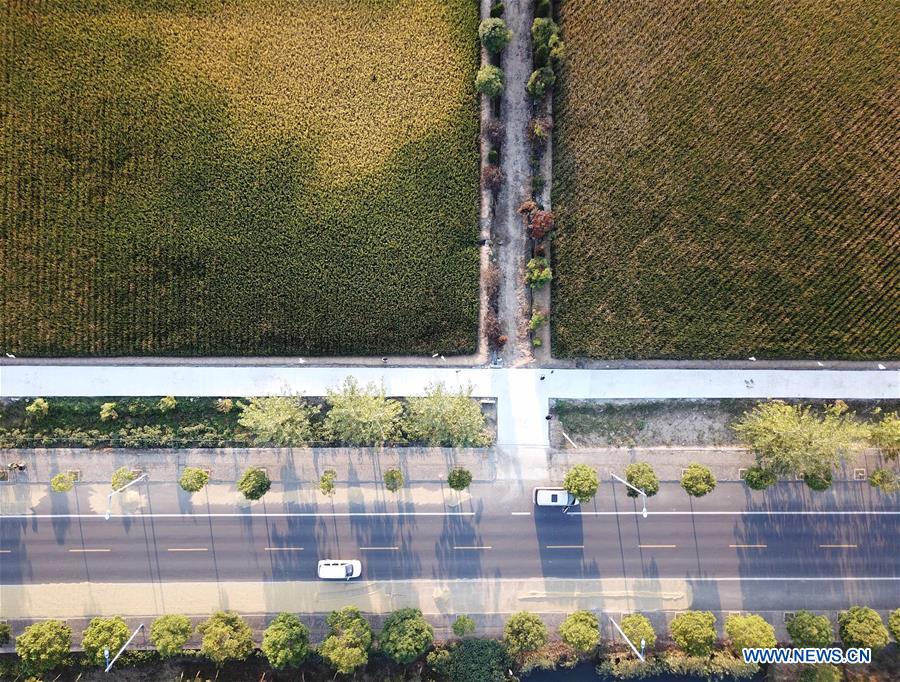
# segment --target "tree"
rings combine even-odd
[[[744,476],[744,481],[752,490],[764,490],[773,485],[777,482],[777,476],[774,472],[764,469],[759,466],[755,466],[748,469]]]
[[[840,613],[838,618],[840,639],[846,646],[851,647],[870,648],[874,650],[880,649],[888,644],[888,633],[879,614],[869,607],[854,606],[847,610]]]
[[[318,413],[318,408],[309,406],[297,397],[287,396],[253,397],[248,405],[241,404],[242,411],[238,421],[240,425],[249,430],[257,444],[265,443],[277,446],[302,445],[313,440],[312,416]]]
[[[555,225],[555,217],[552,211],[542,210],[536,210],[529,215],[529,225],[532,238],[538,240],[542,239],[554,229]],[[539,127],[538,130],[544,130]],[[547,134],[545,132],[544,140]]]
[[[526,266],[526,281],[532,289],[539,288],[548,283],[552,280],[552,270],[547,259],[543,257],[537,257],[529,260]]]
[[[97,617],[92,619],[83,633],[82,644],[87,660],[96,665],[105,665],[104,649],[108,649],[112,657],[118,652],[128,639],[130,632],[128,626],[121,617]]]
[[[625,469],[625,476],[628,483],[637,488],[644,491],[647,497],[655,496],[659,489],[659,480],[657,475],[649,463],[641,462],[637,462],[628,465]],[[639,494],[630,488],[626,488],[626,494],[630,497],[638,497]]]
[[[890,631],[896,642],[900,642],[900,608],[893,610],[889,615],[888,626]]]
[[[47,620],[26,627],[23,633],[16,638],[16,652],[27,670],[31,673],[41,675],[65,664],[68,659],[71,646],[71,629],[64,623],[58,620]]]
[[[687,611],[676,616],[669,627],[672,638],[679,647],[688,655],[706,658],[710,656],[717,639],[717,635],[715,627],[715,618],[712,613],[701,611]]]
[[[12,632],[11,626],[5,622],[0,622],[0,646],[5,646],[11,640]]]
[[[442,647],[437,647],[426,655],[426,664],[434,673],[442,678],[448,677],[450,673],[451,652],[447,649]]]
[[[489,18],[482,21],[479,26],[479,37],[482,43],[490,54],[498,54],[508,45],[512,38],[512,32],[501,18]]]
[[[372,641],[372,630],[368,623],[362,616],[359,610],[354,607],[347,607],[331,612],[326,620],[331,632],[320,645],[319,651],[324,659],[341,674],[349,674],[359,667],[365,665],[368,661],[368,654]]]
[[[335,494],[335,485],[336,471],[330,469],[323,471],[319,481],[319,489],[324,495],[331,496]]]
[[[533,49],[543,46],[549,47],[550,39],[554,36],[559,34],[559,27],[552,19],[540,17],[534,19],[531,29]]]
[[[403,487],[404,481],[404,477],[401,471],[397,469],[390,469],[385,472],[383,476],[385,487],[392,492],[396,492]]]
[[[160,617],[153,621],[150,631],[150,640],[162,657],[170,657],[180,654],[191,636],[193,629],[191,621],[187,616],[176,614],[168,614]]]
[[[503,182],[503,173],[498,165],[490,164],[482,168],[481,181],[483,186],[491,192],[494,193],[498,192]]]
[[[434,446],[471,447],[483,447],[490,442],[484,415],[478,402],[471,397],[471,388],[453,393],[447,391],[442,383],[430,385],[424,396],[408,398],[405,428],[410,440],[422,441]]]
[[[232,611],[221,611],[214,614],[208,619],[200,624],[197,629],[202,636],[200,653],[220,668],[227,662],[233,660],[245,660],[253,651],[252,631],[246,622],[236,613]]]
[[[802,475],[803,480],[810,489],[819,492],[824,491],[831,487],[833,480],[833,475],[831,471],[827,470],[822,470],[817,472],[809,471]]]
[[[403,608],[393,612],[385,619],[382,632],[379,641],[381,649],[394,661],[403,665],[408,664],[420,657],[432,644],[434,637],[433,628],[425,621],[420,610],[416,608]]]
[[[872,472],[869,478],[870,485],[878,489],[885,494],[891,494],[900,491],[900,482],[894,472],[888,469],[880,468]]]
[[[101,421],[114,421],[118,418],[117,407],[117,403],[113,402],[107,402],[100,405],[100,417]]]
[[[842,455],[853,452],[864,446],[868,429],[855,421],[853,415],[841,400],[826,406],[823,416],[814,415],[810,406],[792,405],[776,400],[757,404],[752,410],[744,413],[732,427],[740,441],[753,449],[760,467],[777,475],[791,475],[802,476],[807,473],[819,473],[825,470],[830,471],[839,464]]]
[[[116,470],[111,477],[111,486],[113,490],[119,490],[130,483],[136,480],[138,477],[132,470],[124,466]]]
[[[645,643],[646,647],[649,649],[655,646],[656,640],[656,634],[648,618],[640,614],[630,614],[622,618],[620,625],[627,638],[639,649],[642,639]]]
[[[801,670],[798,682],[841,682],[843,679],[843,674],[837,666],[830,664],[821,664],[819,665],[813,665],[805,667]]]
[[[546,644],[548,636],[548,631],[546,626],[537,614],[525,611],[512,615],[505,625],[503,638],[508,652],[512,655],[530,651],[535,651]]]
[[[70,474],[66,472],[60,472],[53,476],[51,480],[51,488],[54,492],[63,493],[71,491],[73,489],[75,482],[74,477]]]
[[[576,611],[568,616],[558,628],[563,642],[580,652],[585,653],[593,651],[598,646],[600,637],[598,617],[588,611]]]
[[[461,491],[467,489],[471,483],[472,479],[471,472],[463,468],[453,468],[448,475],[448,486],[455,491]]]
[[[157,407],[161,413],[166,413],[174,410],[177,406],[177,401],[175,397],[171,396],[163,396],[158,402]]]
[[[287,613],[279,613],[272,621],[264,632],[261,648],[272,667],[278,670],[290,667],[298,667],[305,661],[309,654],[309,629],[295,615]]]
[[[43,398],[36,398],[31,403],[26,406],[25,411],[29,418],[34,421],[39,421],[45,418],[49,412],[49,402]]]
[[[556,79],[555,73],[552,67],[548,65],[537,69],[533,71],[526,85],[526,92],[535,99],[541,99],[555,83]]]
[[[508,655],[502,644],[496,640],[468,638],[461,641],[450,653],[449,676],[450,682],[505,682],[507,669],[510,663]]]
[[[185,467],[179,480],[180,487],[185,491],[191,493],[198,492],[206,486],[209,480],[209,475],[205,470],[195,467]]]
[[[271,482],[265,471],[259,468],[250,466],[246,469],[237,483],[238,490],[249,500],[259,500],[271,487]]]
[[[698,463],[692,463],[687,468],[681,478],[681,485],[688,494],[694,497],[701,497],[712,491],[716,486],[716,480],[710,469]]]
[[[834,639],[832,627],[828,618],[823,615],[818,616],[806,610],[796,612],[786,623],[786,629],[794,645],[799,648],[824,648],[830,646]]]
[[[880,449],[887,459],[896,459],[900,453],[900,415],[897,411],[884,415],[880,421],[871,425],[869,431],[869,440],[872,445]]]
[[[499,97],[502,94],[504,86],[504,75],[502,70],[495,66],[487,64],[480,67],[476,75],[475,82],[476,91],[491,98]]]
[[[731,615],[726,620],[724,629],[731,641],[736,654],[740,655],[744,649],[755,648],[773,648],[777,646],[777,641],[773,627],[759,615],[751,614],[746,616],[740,615]]]
[[[564,481],[564,488],[569,492],[574,495],[579,502],[586,502],[593,498],[597,491],[599,486],[599,479],[596,470],[584,464],[579,464],[572,467],[566,475]]]
[[[383,389],[378,389],[372,384],[361,390],[353,377],[348,377],[340,390],[329,390],[326,399],[330,408],[325,419],[324,430],[328,439],[346,443],[352,445],[381,445],[387,442],[394,442],[401,440],[401,421],[402,407],[399,402],[385,397]]]
[[[452,626],[453,631],[456,636],[462,638],[474,632],[476,628],[476,623],[472,618],[466,615],[461,615],[457,617]]]

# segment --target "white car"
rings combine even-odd
[[[317,575],[319,579],[332,580],[349,580],[360,576],[362,567],[360,560],[335,560],[327,559],[318,561]]]
[[[533,499],[535,504],[539,506],[571,507],[579,505],[579,502],[574,495],[563,488],[538,487],[534,489]]]

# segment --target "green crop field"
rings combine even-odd
[[[895,358],[900,356],[900,115],[897,84],[900,80],[900,4],[859,0],[831,3],[818,0],[729,2],[567,0],[559,5],[559,22],[568,48],[555,98],[554,201],[559,235],[554,247],[553,350],[560,356],[655,358]]]
[[[0,350],[21,355],[454,353],[475,350],[478,318],[478,109],[472,80],[478,63],[478,3],[468,0],[6,0],[0,12]]]

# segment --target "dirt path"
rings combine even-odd
[[[513,33],[513,40],[503,52],[503,67],[505,74],[505,88],[501,103],[501,115],[505,123],[505,138],[502,146],[501,165],[504,179],[495,206],[495,234],[498,242],[499,262],[502,274],[499,315],[504,332],[509,338],[502,355],[505,366],[521,365],[531,359],[528,337],[524,331],[527,296],[523,281],[524,267],[527,245],[521,217],[517,213],[517,209],[530,192],[530,145],[526,132],[532,111],[531,100],[524,89],[532,69],[530,29],[533,17],[531,1],[507,2],[503,17]]]

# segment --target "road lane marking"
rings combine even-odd
[[[730,544],[729,547],[732,548],[767,548],[767,544]]]
[[[510,513],[512,514],[510,515],[519,516],[527,516],[531,515],[531,512],[519,512],[515,511]]]
[[[857,544],[820,544],[819,547],[822,548],[857,548]]]
[[[74,553],[107,553],[112,551],[108,548],[94,548],[92,549],[70,549],[67,551]]]
[[[859,510],[837,511],[815,510],[739,510],[707,511],[656,511],[648,510],[648,516],[762,516],[814,516],[823,515],[850,516],[854,515],[867,516],[887,516],[900,515],[900,511],[892,510]],[[642,515],[642,510],[630,511],[570,511],[566,515],[601,516],[631,516]]]
[[[0,550],[0,554],[6,554],[11,553],[12,550],[5,549],[1,549],[3,550]]]
[[[488,550],[492,549],[492,546],[454,546],[453,550]]]
[[[141,518],[174,518],[178,519],[205,518],[269,518],[364,517],[466,517],[475,516],[476,512],[470,511],[450,512],[446,511],[436,512],[397,511],[399,512],[275,512],[253,513],[227,512],[175,513],[144,513],[138,512],[126,514],[111,514],[110,518],[132,519]],[[44,519],[105,519],[105,514],[0,514],[0,519],[19,520]]]
[[[583,549],[585,545],[546,545],[546,549]]]
[[[360,547],[359,549],[363,551],[376,551],[380,550],[391,551],[398,551],[400,547],[396,546],[385,546],[381,547],[377,546],[372,546],[370,547]]]
[[[673,544],[639,544],[638,546],[645,549],[656,548],[677,548],[677,545]]]
[[[207,552],[209,548],[167,548],[167,552]]]
[[[264,547],[264,551],[302,551],[305,549],[302,547]]]

